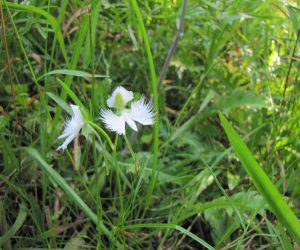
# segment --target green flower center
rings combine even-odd
[[[124,101],[123,100],[122,96],[119,92],[115,97],[115,105],[117,109],[124,109],[126,105]]]

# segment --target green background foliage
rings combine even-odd
[[[72,0],[52,1],[48,0],[10,1],[0,0],[1,15],[0,86],[0,249],[25,249],[31,247],[43,249],[295,249],[297,238],[279,212],[272,205],[261,188],[256,189],[257,181],[249,171],[253,165],[262,169],[269,180],[259,185],[275,185],[281,198],[299,219],[300,213],[300,165],[299,57],[299,4],[295,1],[267,0],[263,1],[243,0],[212,1],[200,0],[188,0],[183,31],[160,90],[156,89],[157,81],[177,28],[183,2],[179,0],[76,1]],[[156,121],[154,126],[141,127],[136,136],[127,128],[127,136],[133,151],[129,150],[125,139],[105,130],[99,118],[100,109],[106,107],[106,100],[114,88],[120,85],[136,93],[136,98],[142,95],[153,99]],[[95,131],[86,137],[81,135],[71,143],[64,153],[55,151],[61,142],[56,139],[62,131],[65,119],[71,114],[70,103],[78,104]],[[245,167],[244,153],[257,163]],[[223,123],[219,120],[218,112],[223,114]],[[244,142],[250,150],[245,153]],[[140,168],[136,174],[137,161]]]

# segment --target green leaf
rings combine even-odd
[[[80,77],[87,78],[93,78],[91,77],[98,78],[105,78],[110,76],[105,75],[101,75],[97,74],[93,75],[87,72],[83,71],[75,70],[61,69],[59,70],[54,70],[47,73],[38,78],[38,81],[47,76],[52,75],[67,75]]]
[[[73,114],[71,107],[63,100],[59,97],[53,93],[49,92],[46,92],[47,95],[60,106],[60,107],[71,115]]]
[[[271,181],[262,168],[257,162],[248,148],[237,133],[224,116],[223,114],[219,113],[220,120],[230,142],[230,143],[238,156],[244,168],[250,177],[252,178],[253,182],[260,193],[263,195],[269,206],[279,220],[288,230],[298,244],[300,244],[300,224],[297,218],[275,186]]]
[[[296,34],[298,31],[298,26],[299,26],[297,18],[298,15],[295,12],[295,10],[298,10],[295,8],[292,7],[294,6],[288,5],[286,7],[289,13],[291,20],[293,24],[293,27]]]
[[[232,91],[230,94],[223,96],[219,96],[218,100],[216,102],[215,109],[217,110],[221,110],[226,113],[235,108],[238,108],[242,106],[247,106],[251,107],[256,108],[268,107],[265,97],[256,94],[250,91],[244,91],[234,90],[236,91]]]
[[[265,203],[262,196],[257,194],[256,191],[251,191],[246,193],[244,192],[237,193],[229,197],[231,201],[231,205],[228,201],[228,198],[224,196],[221,197],[208,202],[198,203],[189,207],[188,211],[181,216],[177,221],[178,222],[184,221],[200,213],[204,212],[209,209],[219,208],[220,209],[226,209],[229,214],[233,214],[234,210],[233,206],[237,208],[240,212],[248,211],[260,213],[265,206],[264,203]]]

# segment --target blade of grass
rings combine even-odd
[[[175,229],[191,238],[206,248],[211,250],[216,249],[210,245],[206,242],[194,234],[182,227],[174,224],[168,224],[154,223],[150,223],[148,224],[138,224],[130,225],[123,227],[122,226],[122,230],[132,229],[147,228],[156,228],[171,229]]]
[[[10,82],[10,90],[13,102],[13,109],[15,113],[15,118],[18,122],[18,115],[16,107],[16,99],[14,87],[13,77],[12,66],[10,56],[9,49],[7,41],[6,29],[5,18],[3,13],[3,9],[1,4],[0,6],[1,25],[2,29],[2,39],[4,44],[4,48],[6,57],[6,61],[8,72],[7,70],[9,80]]]
[[[98,23],[97,21],[99,17],[100,13],[100,11],[101,1],[97,0],[91,3],[91,7],[89,9],[89,34],[86,38],[85,46],[83,50],[84,50],[83,57],[83,63],[87,68],[91,63],[93,64],[95,55],[96,47],[95,48],[96,41],[97,27]],[[94,65],[91,65],[92,67],[94,69]]]
[[[9,240],[16,234],[23,224],[27,216],[27,213],[26,208],[24,204],[22,204],[21,203],[19,212],[15,222],[5,234],[0,237],[0,246],[1,246],[6,242]]]
[[[10,141],[5,139],[5,137],[1,135],[0,137],[1,147],[3,154],[4,158],[3,158],[5,165],[4,171],[2,171],[6,173],[10,173],[16,169],[20,169],[20,165],[18,160],[13,151],[13,148]]]
[[[297,218],[275,186],[255,159],[251,152],[237,133],[224,116],[223,114],[219,113],[219,116],[223,127],[231,144],[239,158],[244,168],[248,174],[252,179],[258,191],[262,194],[269,205],[271,209],[279,220],[288,230],[298,244],[300,245],[300,224]]]
[[[97,74],[93,75],[87,72],[83,71],[75,70],[62,69],[60,70],[54,70],[47,73],[43,75],[37,79],[38,81],[47,76],[52,75],[67,75],[80,77],[84,77],[93,78],[91,77],[99,78],[104,78],[109,76],[105,75],[101,75]]]
[[[155,122],[153,136],[153,154],[152,171],[151,180],[147,194],[146,202],[145,206],[146,210],[149,206],[151,201],[151,197],[154,189],[156,177],[155,175],[157,166],[158,158],[159,136],[159,126],[158,99],[157,82],[157,78],[152,54],[151,49],[146,30],[144,25],[142,16],[136,0],[129,0],[132,6],[138,22],[138,25],[142,34],[144,45],[147,55],[150,73],[151,77],[151,81],[152,91],[154,102]]]
[[[62,87],[65,92],[66,92],[68,96],[69,95],[72,100],[76,105],[80,106],[81,110],[86,118],[90,117],[88,116],[88,112],[86,110],[84,106],[80,100],[76,95],[69,87],[68,85],[61,80],[57,78],[57,80]]]
[[[26,150],[30,156],[36,160],[40,163],[40,166],[46,173],[59,187],[63,189],[63,190],[74,203],[85,213],[87,217],[89,217],[93,223],[95,223],[110,240],[118,245],[119,244],[113,236],[109,230],[103,223],[103,222],[98,220],[97,216],[80,197],[56,171],[44,160],[36,149],[29,147]]]

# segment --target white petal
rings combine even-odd
[[[61,139],[66,138],[63,144],[57,148],[57,150],[61,150],[63,151],[67,146],[79,133],[84,123],[84,120],[80,111],[79,107],[75,105],[71,105],[71,108],[73,112],[73,116],[70,118],[66,120],[63,132],[62,133],[58,138],[59,139]]]
[[[133,92],[131,91],[126,90],[124,87],[120,86],[113,91],[112,95],[108,98],[107,103],[108,107],[113,108],[117,108],[115,104],[115,99],[117,94],[121,94],[124,104],[126,104],[133,99]]]
[[[129,114],[129,111],[127,110],[123,110],[121,114],[124,118],[127,124],[135,131],[139,130],[138,129],[135,123],[132,119]]]
[[[77,122],[81,123],[82,125],[84,122],[84,120],[80,110],[79,106],[75,105],[71,105],[73,104],[70,105],[73,112],[75,118]]]
[[[131,106],[129,113],[129,115],[131,119],[144,125],[150,125],[154,124],[154,119],[153,106],[151,102],[146,103],[144,97],[141,97],[141,99],[137,101],[132,103]]]
[[[100,116],[101,114],[101,119],[103,122],[106,128],[121,135],[122,133],[124,136],[125,132],[125,120],[123,116],[119,116],[115,114],[110,110],[102,110]]]
[[[57,149],[58,152],[60,150],[63,151],[67,148],[67,146],[74,138],[72,134],[70,134],[65,140],[62,145],[60,145]]]

